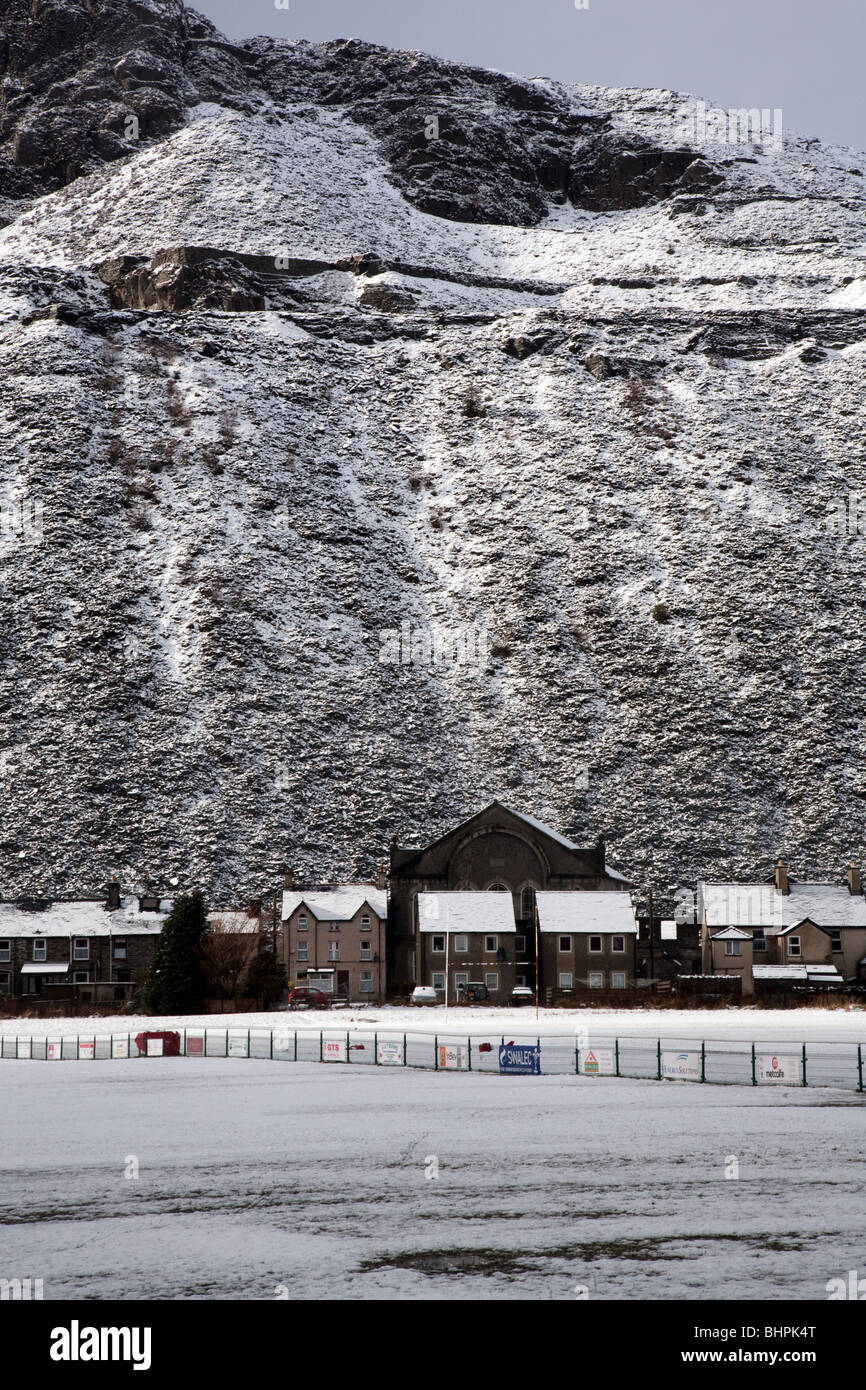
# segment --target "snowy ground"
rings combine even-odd
[[[27,1037],[64,1036],[138,1032],[145,1028],[272,1029],[310,1030],[350,1028],[356,1030],[434,1033],[459,1036],[501,1036],[504,1030],[512,1037],[572,1037],[585,1030],[590,1038],[641,1037],[681,1040],[794,1041],[831,1040],[866,1043],[866,1008],[777,1010],[735,1008],[722,1010],[542,1009],[537,1020],[534,1008],[441,1007],[365,1007],[323,1011],[305,1010],[247,1014],[153,1017],[121,1015],[109,1017],[0,1020],[0,1035]]]
[[[575,1299],[583,1286],[591,1299],[824,1299],[827,1280],[863,1266],[866,1182],[862,1160],[862,1102],[855,1095],[780,1087],[766,1090],[559,1076],[524,1078],[231,1060],[143,1059],[138,1062],[0,1063],[4,1102],[2,1215],[7,1266],[44,1279],[46,1298],[272,1299],[281,1285],[291,1298]],[[124,1177],[134,1157],[141,1167],[138,1179]]]

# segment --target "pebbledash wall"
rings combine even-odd
[[[475,1036],[437,1032],[367,1031],[333,1028],[319,1030],[211,1029],[161,1029],[178,1041],[178,1058],[238,1057],[287,1062],[319,1062],[358,1066],[394,1066],[431,1070],[513,1074],[565,1075],[656,1080],[676,1080],[715,1084],[814,1086],[863,1092],[866,1043],[811,1040],[808,1044],[784,1042],[774,1049],[766,1042],[622,1038],[578,1030],[574,1035],[547,1037],[523,1034]],[[154,1030],[141,1052],[133,1033],[84,1033],[34,1037],[8,1035],[0,1038],[0,1056],[3,1060],[90,1061],[162,1056],[162,1035]]]

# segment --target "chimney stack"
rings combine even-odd
[[[293,887],[294,877],[293,869],[286,868],[284,874],[283,883],[283,887],[285,890],[289,890]]]
[[[775,871],[775,886],[777,891],[784,895],[788,895],[790,891],[787,868],[784,860],[780,857],[777,863]]]
[[[120,885],[116,878],[113,876],[108,885],[107,910],[111,911],[120,909]]]
[[[857,896],[861,895],[861,873],[859,867],[852,861],[847,870],[847,879],[850,894]]]
[[[380,890],[384,890],[386,886],[386,881],[384,869],[384,865],[380,864],[378,868],[376,879],[376,887]]]

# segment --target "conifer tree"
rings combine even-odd
[[[153,1014],[193,1013],[202,1010],[204,986],[199,946],[207,928],[207,916],[203,893],[198,890],[176,899],[160,935],[143,990],[144,1006]]]

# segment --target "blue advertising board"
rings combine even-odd
[[[540,1045],[523,1045],[511,1044],[500,1046],[499,1051],[499,1068],[501,1073],[512,1074],[540,1074]]]

